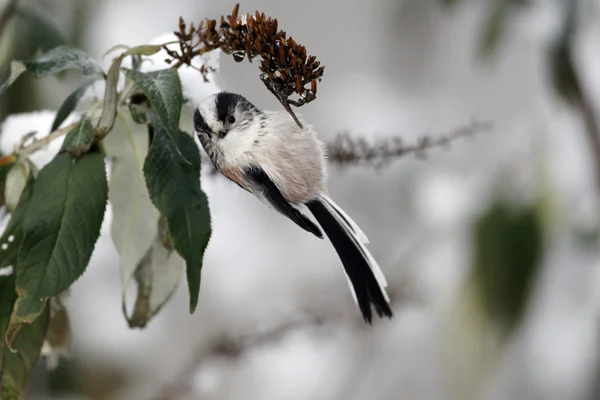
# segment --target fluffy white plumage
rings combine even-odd
[[[393,316],[389,306],[389,297],[386,291],[387,282],[380,267],[365,245],[369,242],[368,238],[356,223],[326,194],[326,155],[325,146],[313,129],[304,123],[299,127],[290,114],[284,111],[261,111],[241,95],[223,92],[205,98],[198,106],[194,118],[195,130],[201,144],[218,170],[240,186],[254,194],[262,201],[287,216],[304,229],[322,238],[319,228],[293,206],[306,205],[315,217],[331,241],[341,259],[354,300],[360,307],[365,319],[370,322],[371,317],[370,306],[371,302],[380,315]]]

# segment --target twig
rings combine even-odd
[[[416,144],[409,145],[405,145],[400,137],[395,137],[373,144],[368,143],[366,140],[361,138],[357,139],[351,137],[347,132],[339,134],[336,140],[328,145],[328,158],[330,163],[340,166],[355,165],[371,166],[379,169],[394,159],[410,154],[415,154],[419,157],[424,157],[427,150],[438,147],[447,147],[452,142],[458,139],[472,136],[480,132],[490,130],[492,126],[491,122],[475,121],[468,125],[460,127],[447,134],[432,138],[428,136],[424,136],[419,139]]]
[[[600,131],[597,119],[590,100],[582,87],[580,90],[580,96],[578,100],[585,125],[585,132],[591,147],[591,154],[593,159],[595,170],[595,175],[597,188],[600,192]]]
[[[234,358],[238,357],[249,349],[258,347],[266,343],[279,340],[291,331],[304,328],[316,328],[332,322],[331,318],[326,318],[323,316],[307,316],[293,319],[260,333],[255,333],[235,338],[230,336],[224,335],[211,343],[199,346],[172,381],[162,388],[153,400],[170,400],[178,398],[183,394],[190,390],[189,383],[192,379],[195,373],[208,361],[217,357]]]
[[[62,128],[55,130],[48,135],[42,138],[32,141],[29,145],[21,147],[16,146],[15,150],[11,154],[4,156],[0,158],[0,166],[4,166],[12,163],[16,161],[19,156],[25,156],[30,155],[34,153],[47,145],[54,140],[64,135],[69,131],[79,124],[79,121]]]

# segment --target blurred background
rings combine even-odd
[[[72,333],[70,356],[49,372],[43,359],[36,369],[27,399],[216,399],[220,400],[365,399],[549,399],[600,400],[600,196],[600,0],[309,0],[301,1],[249,0],[240,3],[240,13],[260,11],[279,20],[279,25],[327,66],[316,101],[298,110],[327,142],[344,130],[368,140],[401,137],[410,145],[423,135],[441,136],[475,119],[493,122],[493,129],[428,152],[425,160],[406,155],[380,170],[356,166],[330,169],[329,194],[351,215],[371,239],[370,249],[388,277],[395,318],[365,325],[352,298],[335,252],[327,241],[318,241],[223,178],[204,173],[202,185],[210,200],[214,232],[206,253],[198,310],[189,316],[186,284],[181,284],[174,296],[145,329],[130,329],[122,313],[119,260],[109,234],[109,212],[89,268],[66,295]],[[110,61],[103,53],[115,44],[140,45],[177,29],[179,15],[190,22],[229,14],[234,4],[216,0],[19,0],[19,12],[0,17],[0,73],[5,80],[10,58],[29,58],[63,41],[80,47],[108,67]],[[1,137],[18,137],[37,129],[48,130],[61,101],[83,80],[77,73],[39,81],[24,75],[0,99]],[[260,81],[256,64],[238,63],[223,55],[216,84],[223,89],[243,93],[261,109],[281,107]]]

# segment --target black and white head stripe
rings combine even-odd
[[[198,108],[196,108],[194,115],[194,127],[196,132],[202,132],[210,134],[212,133],[209,127]]]

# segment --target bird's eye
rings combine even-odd
[[[228,119],[229,124],[232,124],[236,122],[234,121],[236,121],[234,116],[230,116]]]

